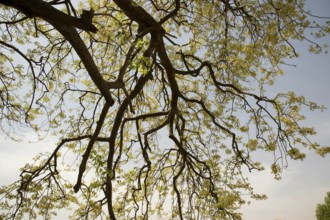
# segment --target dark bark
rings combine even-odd
[[[86,31],[96,33],[98,29],[92,24],[92,20],[87,19],[79,18],[74,17],[67,14],[55,8],[49,3],[45,2],[41,0],[28,0],[30,1],[22,0],[0,0],[0,4],[15,8],[16,9],[30,17],[39,17],[52,24],[56,23],[60,25],[66,25],[81,29]]]

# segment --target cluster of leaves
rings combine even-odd
[[[325,199],[323,204],[318,204],[316,207],[316,216],[318,220],[329,220],[330,218],[330,193],[329,191],[326,195]]]
[[[275,78],[282,74],[281,66],[287,58],[298,56],[290,40],[305,40],[305,31],[310,25],[301,0],[242,0],[201,1],[197,0],[148,0],[80,1],[74,4],[70,1],[16,0],[0,0],[0,112],[1,129],[11,137],[17,126],[27,126],[40,134],[51,132],[61,139],[50,155],[38,155],[35,164],[29,164],[22,168],[20,180],[0,189],[1,201],[0,206],[2,219],[20,219],[27,216],[31,219],[41,216],[47,219],[63,206],[72,209],[72,219],[147,219],[153,217],[164,219],[241,219],[238,209],[245,202],[241,195],[247,193],[256,199],[265,199],[264,195],[256,195],[243,173],[246,167],[249,171],[265,169],[261,163],[253,159],[254,151],[266,151],[275,154],[271,169],[278,179],[286,158],[302,159],[306,156],[299,149],[306,147],[323,156],[330,151],[329,147],[323,148],[309,141],[308,136],[316,134],[312,128],[300,127],[299,122],[305,118],[300,113],[301,108],[306,106],[313,110],[323,108],[292,92],[271,97],[266,97],[264,88],[272,84]],[[321,37],[329,32],[329,27],[319,26],[317,36]],[[317,53],[321,47],[312,43]],[[74,174],[78,175],[76,179],[69,178]]]

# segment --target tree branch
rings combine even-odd
[[[92,23],[92,19],[83,19],[83,17],[80,19],[69,15],[53,7],[48,3],[41,0],[28,0],[30,1],[22,0],[0,0],[0,4],[2,4],[16,9],[31,17],[39,17],[43,19],[52,24],[56,23],[58,24],[70,26],[84,30],[90,32],[96,33],[97,29]]]
[[[83,156],[83,158],[79,168],[79,171],[76,185],[74,187],[74,191],[77,193],[79,190],[81,186],[83,174],[86,169],[86,165],[90,154],[95,142],[97,141],[97,138],[100,132],[103,125],[108,111],[110,107],[108,103],[104,103],[106,104],[104,105],[98,122],[97,121],[97,126],[92,137],[89,142],[85,152]]]

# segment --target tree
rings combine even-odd
[[[317,204],[316,211],[316,216],[318,220],[329,220],[330,218],[330,192],[328,192],[324,200],[324,204]]]
[[[1,127],[3,132],[14,139],[21,126],[28,127],[42,137],[50,132],[60,139],[55,148],[48,154],[37,155],[33,162],[22,168],[20,178],[16,183],[0,188],[2,219],[20,219],[27,215],[30,219],[40,216],[47,220],[63,207],[73,210],[71,214],[73,219],[147,219],[157,216],[162,219],[241,219],[238,209],[245,201],[240,194],[246,193],[259,200],[266,196],[256,194],[244,175],[244,170],[263,170],[263,165],[253,158],[256,151],[265,151],[275,155],[271,170],[278,179],[282,168],[288,158],[303,160],[305,156],[300,149],[307,147],[322,156],[330,152],[330,147],[322,147],[307,138],[316,133],[312,128],[299,126],[304,117],[300,112],[301,108],[322,109],[319,105],[291,92],[268,97],[265,90],[281,72],[286,60],[298,56],[291,40],[309,40],[312,52],[320,52],[322,48],[316,43],[306,38],[305,33],[312,27],[317,38],[329,33],[329,26],[311,23],[308,19],[309,13],[303,10],[304,2],[300,0],[271,1],[249,0],[240,1],[232,0],[208,1],[191,0],[187,1],[140,0],[86,1],[0,0],[1,19],[0,62]],[[72,181],[73,174],[78,176]]]

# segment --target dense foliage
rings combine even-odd
[[[53,134],[60,140],[50,154],[40,154],[29,164],[22,168],[19,181],[0,189],[1,201],[1,219],[20,219],[24,217],[49,219],[61,209],[68,209],[72,219],[241,219],[238,208],[246,201],[241,195],[247,194],[256,199],[264,199],[264,195],[255,194],[252,187],[244,176],[244,171],[263,170],[263,165],[254,158],[255,152],[264,151],[274,155],[271,169],[276,178],[280,178],[280,173],[288,158],[303,159],[306,155],[300,151],[304,146],[323,156],[330,151],[330,147],[322,147],[307,138],[316,133],[312,128],[299,126],[299,122],[305,118],[300,111],[304,106],[313,110],[323,108],[292,92],[267,97],[265,88],[273,84],[275,78],[283,74],[281,70],[286,60],[298,56],[291,40],[309,40],[311,52],[319,53],[322,48],[305,35],[312,28],[315,37],[322,37],[330,32],[329,23],[322,25],[310,22],[302,0],[227,0],[211,1],[189,0],[101,0],[97,1],[43,0],[0,0],[0,118],[2,131],[14,139],[21,126],[27,126],[42,137]]]
[[[324,203],[322,204],[318,204],[316,208],[316,214],[317,220],[330,220],[330,192],[328,192],[324,200]]]

